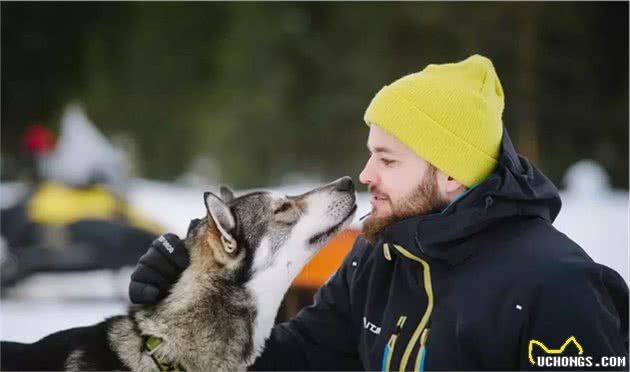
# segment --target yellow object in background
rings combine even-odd
[[[117,197],[100,184],[83,188],[75,188],[51,182],[41,184],[28,202],[27,209],[27,217],[31,222],[50,225],[66,225],[85,219],[92,219],[115,220],[122,218],[126,219],[130,226],[160,234],[164,232],[163,228],[143,217],[125,201]]]

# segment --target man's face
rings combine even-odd
[[[363,225],[363,235],[370,241],[374,242],[376,236],[388,225],[413,216],[438,212],[448,205],[447,197],[440,192],[437,180],[437,175],[439,171],[395,138],[376,125],[371,125],[367,145],[370,156],[359,178],[362,183],[366,184],[371,195],[370,200],[372,207],[372,212]]]

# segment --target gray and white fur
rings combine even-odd
[[[298,196],[287,196],[272,192],[255,192],[237,197],[227,188],[221,187],[220,197],[210,193],[204,194],[207,216],[192,221],[184,241],[190,257],[190,264],[166,298],[155,306],[132,305],[127,315],[111,318],[95,326],[103,329],[109,350],[117,360],[108,364],[101,361],[106,355],[97,355],[99,346],[82,347],[80,342],[74,342],[64,357],[63,370],[107,369],[120,364],[123,368],[139,371],[155,371],[156,367],[152,358],[143,349],[143,334],[162,338],[162,343],[155,353],[190,371],[224,371],[245,370],[263,350],[265,341],[269,336],[282,300],[292,281],[311,258],[340,231],[351,222],[356,211],[356,197],[353,184],[347,176],[334,182]],[[38,341],[57,342],[73,339],[67,330]],[[30,345],[3,342],[11,351],[25,353]],[[2,363],[12,360],[3,350]],[[41,350],[44,343],[33,349]],[[25,345],[20,350],[14,345]],[[28,360],[21,354],[19,360]]]

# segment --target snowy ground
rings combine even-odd
[[[89,276],[73,274],[61,279],[41,275],[33,278],[7,299],[0,301],[0,339],[18,341],[31,342],[55,331],[72,327],[93,324],[109,316],[124,312],[126,305],[126,291],[129,275],[129,270],[115,273],[95,272]],[[554,225],[582,246],[596,261],[615,269],[628,281],[628,192],[609,190],[594,174],[576,175],[580,182],[573,181],[562,193],[563,209]],[[185,188],[179,186],[145,180],[135,180],[130,197],[131,203],[171,231],[183,235],[190,219],[204,214],[202,195],[204,191],[217,191]],[[5,206],[23,191],[18,184],[0,184],[0,206]],[[353,226],[359,227],[358,218],[369,211],[367,194],[361,194],[359,200],[359,211]],[[297,185],[277,190],[289,194],[298,194],[308,189],[313,185]]]
[[[54,332],[75,327],[93,325],[110,316],[124,313],[127,303],[113,300],[99,301],[79,301],[75,302],[48,300],[27,301],[21,300],[3,300],[0,305],[1,319],[1,332],[0,339],[5,341],[33,342],[43,337]]]

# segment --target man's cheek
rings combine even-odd
[[[392,212],[392,206],[391,201],[390,199],[386,199],[384,200],[378,200],[375,205],[375,209],[376,214],[382,217],[390,215]]]

